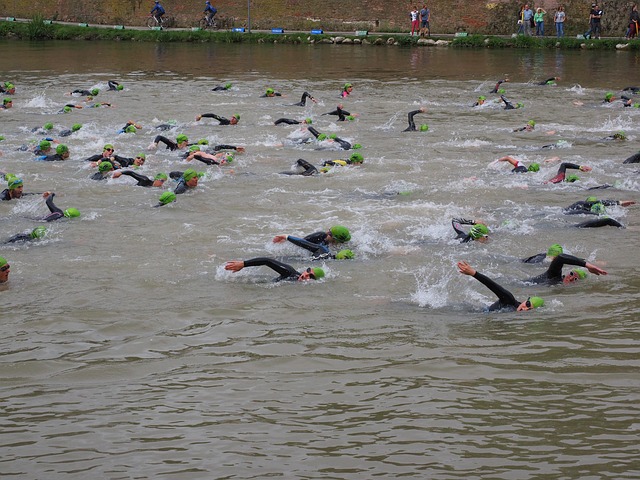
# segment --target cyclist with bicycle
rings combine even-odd
[[[213,6],[211,4],[209,0],[205,1],[205,9],[203,13],[206,15],[206,20],[208,25],[211,26],[213,25],[213,20],[217,12],[217,9]]]
[[[153,9],[151,10],[150,14],[154,17],[158,24],[158,25],[162,25],[162,17],[165,13],[165,9],[161,5],[159,0],[155,0],[155,4]]]

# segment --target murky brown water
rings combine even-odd
[[[2,329],[0,408],[1,472],[8,478],[286,478],[589,479],[638,477],[639,355],[638,208],[611,207],[609,213],[629,228],[573,229],[579,218],[563,216],[560,208],[592,194],[586,188],[616,181],[617,188],[595,192],[605,198],[638,200],[638,168],[621,163],[638,149],[640,109],[601,104],[604,94],[637,82],[638,56],[627,52],[551,52],[390,48],[386,47],[65,43],[39,44],[0,42],[1,79],[16,82],[15,108],[0,112],[0,170],[20,174],[27,192],[55,191],[58,206],[80,208],[82,218],[51,223],[45,241],[0,249],[11,264],[11,281],[0,289]],[[166,207],[153,209],[160,192],[119,182],[98,183],[87,178],[94,172],[82,160],[114,142],[117,152],[131,157],[151,144],[157,124],[170,120],[178,126],[166,134],[247,146],[233,167],[195,167],[207,173],[196,190]],[[275,233],[307,234],[337,223],[351,227],[356,260],[324,263],[328,278],[315,284],[271,284],[267,268],[231,275],[221,268],[226,260],[273,254],[300,268],[310,263],[304,252],[270,243]],[[296,128],[271,125],[277,117],[312,118],[317,129],[362,144],[366,164],[316,177],[283,176],[298,157],[316,163],[349,155],[292,143]],[[516,262],[557,242],[574,254],[600,263],[610,274],[569,287],[528,286],[520,282],[543,269]],[[465,259],[521,297],[543,295],[547,305],[536,312],[489,314],[480,311],[494,299],[482,285],[455,272],[455,261]],[[58,130],[80,121],[85,127],[65,141],[73,152],[68,162],[44,163],[15,148],[41,138],[29,131],[51,120]],[[516,176],[491,162],[508,153],[530,164],[553,156],[594,167],[575,184],[545,185],[559,164],[543,164],[539,173]],[[0,205],[0,239],[34,228],[47,210],[39,195]],[[450,223],[451,217],[484,218],[492,228],[492,241],[485,245],[456,243]],[[57,115],[72,88],[103,88],[98,98],[116,106]],[[143,173],[187,169],[176,153],[161,149],[149,154]],[[343,104],[358,120],[344,123],[320,114],[335,108],[343,82],[353,82],[355,91]],[[506,111],[487,92],[507,73],[506,97],[526,108]],[[238,127],[222,127],[193,118],[201,113],[242,114]],[[416,121],[430,125],[429,133],[404,133],[407,112],[424,106],[429,110]],[[136,136],[115,134],[128,119],[145,126]],[[319,100],[319,105],[291,106],[306,89]],[[557,87],[539,87],[532,83],[556,75],[562,78]],[[269,85],[287,96],[273,99],[258,98]],[[103,91],[112,77],[126,86],[121,93]],[[531,118],[538,122],[533,133],[512,133]],[[625,142],[600,141],[620,129],[628,134]],[[210,92],[211,87],[231,80],[230,92]],[[482,94],[491,101],[480,109],[469,107]]]

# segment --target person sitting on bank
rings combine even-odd
[[[212,113],[206,113],[204,114],[200,114],[196,116],[196,121],[200,121],[203,118],[212,118],[219,121],[219,125],[237,125],[240,119],[240,114],[235,114],[229,119],[217,115]]]
[[[544,300],[539,297],[533,296],[522,302],[516,300],[513,294],[488,277],[478,272],[466,262],[462,261],[456,264],[460,273],[473,277],[492,291],[499,299],[485,309],[489,312],[502,311],[526,311],[544,306]]]
[[[225,264],[224,269],[236,273],[247,267],[266,266],[277,272],[280,276],[273,280],[274,282],[285,281],[298,281],[317,280],[322,279],[325,275],[324,269],[317,267],[310,267],[301,272],[299,272],[292,266],[269,257],[259,257],[242,261],[230,261]]]

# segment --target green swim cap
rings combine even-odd
[[[331,167],[327,166],[320,168],[320,173],[328,173],[331,169]]]
[[[73,125],[71,129],[73,133],[81,129],[82,128],[82,124],[77,123]]]
[[[146,160],[146,154],[142,153],[140,153],[135,157],[138,157],[142,159]]]
[[[96,103],[92,106],[95,108],[99,108],[102,107],[102,104],[100,103]]]
[[[165,181],[169,178],[168,177],[165,173],[160,172],[162,173],[158,173],[154,178],[154,180],[161,180]]]
[[[34,239],[38,238],[42,238],[46,235],[47,231],[46,227],[42,226],[39,226],[32,230],[30,234],[31,238]]]
[[[312,119],[308,117],[305,119],[305,123],[308,124],[312,124]]]
[[[7,90],[11,90],[11,89],[15,88],[14,84],[13,84],[10,82],[5,82],[4,85]]]
[[[565,177],[565,182],[573,183],[574,182],[579,180],[579,178],[576,174],[572,174]]]
[[[135,133],[137,132],[137,128],[133,125],[128,125],[124,130],[125,133]]]
[[[60,155],[61,155],[70,151],[69,150],[67,146],[63,144],[59,144],[56,148],[56,153]]]
[[[426,124],[421,124],[419,130],[422,131],[427,131],[429,130],[429,126]]]
[[[516,108],[523,108],[524,106],[524,104],[520,102],[519,101],[516,105]]]
[[[240,119],[240,114],[237,114],[237,113],[232,116],[238,120]]]
[[[498,95],[499,94],[503,94],[506,93],[506,90],[503,88],[501,88],[497,90]]]
[[[1,135],[0,136],[0,141],[4,141],[5,139],[5,137]]]
[[[23,186],[23,180],[20,178],[13,176],[8,180],[8,188],[9,190],[13,190]]]
[[[118,86],[117,84],[116,90],[119,91],[123,90],[124,86],[123,88],[123,85],[119,84]]]
[[[547,252],[547,256],[554,257],[555,257],[563,253],[563,247],[559,244],[554,244],[549,247],[549,248]]]
[[[169,191],[162,193],[159,199],[160,204],[165,205],[171,203],[175,201],[177,197],[175,193],[170,191]]]
[[[63,109],[64,113],[70,113],[72,110],[72,108],[68,106],[65,106]]]
[[[191,168],[185,171],[182,176],[185,182],[190,180],[197,176],[198,176],[198,172],[195,170]]]
[[[47,140],[42,140],[39,144],[40,151],[41,150],[45,150],[50,148],[51,146],[51,142]]]
[[[66,218],[72,218],[79,217],[80,215],[80,211],[75,208],[71,208],[64,210],[64,212],[63,213]]]
[[[609,100],[615,95],[611,92],[607,92],[605,95],[605,100]]]
[[[348,88],[352,87],[352,84],[350,83],[345,83],[343,89],[344,90],[346,91]]]
[[[202,139],[197,142],[198,145],[208,145],[209,143],[210,142],[206,139]]]
[[[225,156],[227,163],[229,163],[233,162],[235,158],[235,154],[232,152],[225,152]]]
[[[319,141],[323,141],[323,140],[327,139],[327,135],[323,133],[319,135],[318,134],[317,140]]]
[[[110,163],[112,162],[104,161],[98,165],[98,168],[99,172],[104,173],[109,171],[113,169],[113,165]]]
[[[528,299],[530,303],[533,308],[539,308],[543,306],[544,306],[544,301],[541,297],[533,296]]]
[[[1,267],[5,266],[8,262],[5,258],[1,257],[0,258],[0,267]]]
[[[489,232],[489,230],[487,226],[483,224],[476,224],[470,229],[469,233],[470,237],[474,240],[478,240],[482,237],[488,236]]]
[[[333,134],[330,134],[329,137],[330,139],[334,139],[338,137],[337,136],[334,132]]]
[[[351,163],[363,163],[364,159],[364,157],[359,153],[352,153],[349,159]]]
[[[325,275],[325,273],[323,269],[318,267],[310,268],[313,275],[313,278],[316,280],[322,279]]]
[[[232,83],[226,83],[224,87],[226,89],[230,89],[232,87]]]
[[[95,88],[90,91],[90,92],[92,96],[97,96],[99,94],[100,90],[97,88]]]
[[[534,120],[530,120],[526,123],[529,125],[533,127],[535,127],[536,123]]]
[[[539,163],[533,163],[529,165],[528,170],[528,171],[533,172],[537,172],[540,170],[540,166]]]
[[[479,102],[480,101],[482,101],[486,100],[486,97],[481,95],[481,96],[478,97]]]
[[[573,272],[575,272],[581,280],[586,278],[587,276],[587,272],[582,269],[574,269]]]
[[[204,172],[197,172],[197,176],[199,179],[205,177],[206,173]]]
[[[191,145],[193,146],[189,147],[189,151],[193,152],[196,151],[200,151],[200,147],[197,145]]]
[[[111,144],[105,144],[103,148],[103,151],[105,151],[109,149],[113,151],[114,150],[114,146]]]
[[[336,260],[352,259],[356,256],[355,255],[353,251],[348,249],[343,249],[336,254]]]
[[[266,91],[266,95],[270,95],[275,93],[274,89],[272,88],[267,88]]]
[[[188,142],[188,138],[186,135],[182,134],[181,134],[176,137],[176,143],[180,144],[178,143]]]
[[[598,201],[597,197],[593,196],[590,196],[586,198],[586,202],[593,203],[598,202]]]
[[[337,225],[330,228],[330,233],[334,239],[341,243],[350,241],[351,237],[349,230],[345,226]]]
[[[7,97],[3,99],[3,104],[11,103],[12,101],[13,100],[9,97]]]
[[[54,123],[48,122],[44,124],[43,127],[44,130],[49,130],[53,129],[54,125],[52,124]]]
[[[351,115],[349,115],[345,118],[349,121],[353,121],[355,120],[355,116]]]
[[[604,204],[600,202],[597,202],[592,205],[589,212],[600,215],[606,213],[606,210]]]
[[[624,131],[620,131],[613,135],[614,139],[619,139],[623,140],[626,139],[626,135]]]
[[[358,149],[362,148],[362,145],[358,143],[356,143],[352,145],[352,149]]]

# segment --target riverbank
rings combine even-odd
[[[325,44],[411,46],[427,46],[469,48],[478,48],[575,49],[618,50],[640,51],[640,43],[638,39],[628,41],[620,38],[608,38],[597,40],[570,38],[480,35],[440,35],[427,38],[413,37],[405,34],[385,33],[355,32],[351,35],[343,33],[328,33],[292,32],[274,33],[267,31],[242,32],[238,31],[205,31],[195,28],[181,28],[160,30],[142,29],[138,27],[78,24],[51,22],[36,18],[30,21],[0,21],[0,38],[22,40],[99,40],[155,42],[237,43]]]

